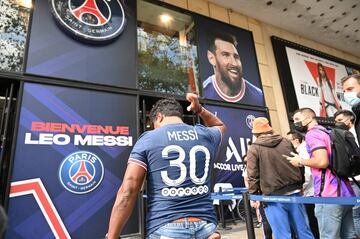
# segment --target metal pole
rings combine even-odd
[[[255,239],[255,235],[253,223],[251,212],[251,209],[249,197],[249,193],[247,192],[243,192],[242,194],[244,202],[245,219],[247,231],[248,239]]]
[[[221,220],[222,228],[226,228],[225,216],[224,215],[223,202],[221,199],[219,204],[220,208]],[[222,189],[220,186],[219,191],[220,195],[222,195]]]

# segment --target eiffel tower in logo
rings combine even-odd
[[[79,20],[94,25],[104,25],[107,21],[108,20],[102,13],[96,3],[96,0],[86,0],[81,6],[73,10],[72,9],[72,14]],[[93,19],[95,18],[97,20],[94,22],[90,22],[84,17],[87,16]],[[108,7],[109,7],[105,0],[104,2]]]
[[[78,183],[86,183],[92,180],[93,179],[93,175],[90,174],[86,168],[85,163],[85,161],[81,161],[81,163],[80,167],[76,173],[71,177],[71,180]]]

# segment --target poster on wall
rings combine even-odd
[[[198,37],[198,42],[200,77],[202,84],[202,94],[204,98],[235,103],[260,106],[265,105],[256,55],[252,33],[249,31],[225,24],[202,16],[194,16]]]
[[[51,0],[47,1],[35,1],[31,25],[31,31],[29,41],[26,73],[31,74],[94,83],[132,88],[136,88],[136,1],[131,0],[99,1],[94,5],[94,1],[70,1]]]
[[[230,183],[234,187],[244,187],[244,181],[242,175],[243,171],[245,170],[243,158],[246,153],[252,138],[252,132],[251,134],[253,120],[258,117],[267,117],[265,112],[240,109],[211,105],[206,104],[204,107],[221,119],[226,126],[227,129],[222,141],[217,157],[214,164],[214,173],[213,182],[214,186],[218,183]]]
[[[128,157],[137,135],[136,115],[137,97],[132,96],[28,83],[25,83],[20,114],[20,118],[13,169],[11,178],[8,213],[9,222],[5,238],[102,238],[106,234],[110,215],[117,191],[119,187],[126,168]],[[139,233],[139,206],[136,206],[123,233],[128,234]]]
[[[325,117],[332,117],[338,110],[345,109],[349,109],[348,105],[345,101],[343,95],[341,81],[343,77],[348,75],[345,65],[317,56],[301,51],[287,47],[286,46],[286,51],[288,59],[296,96],[298,102],[299,108],[306,107],[312,108],[318,116]]]
[[[273,36],[271,37],[276,61],[286,105],[289,114],[302,107],[308,107],[314,110],[317,116],[324,118],[331,117],[340,109],[350,109],[349,105],[345,102],[341,82],[342,78],[349,75],[358,73],[360,70],[360,66],[347,61],[286,40]]]

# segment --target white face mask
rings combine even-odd
[[[357,97],[357,92],[345,92],[344,95],[345,102],[349,104],[351,106],[353,106],[359,103],[360,103],[360,98]]]

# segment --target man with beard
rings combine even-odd
[[[341,82],[344,94],[344,98],[346,102],[347,103],[348,103],[354,113],[356,117],[354,124],[356,135],[358,142],[360,142],[360,74],[354,74],[344,77],[341,81]]]
[[[258,88],[243,78],[242,64],[238,52],[236,48],[237,44],[235,37],[229,34],[223,33],[215,33],[208,37],[210,42],[207,54],[208,59],[214,70],[214,75],[211,76],[203,82],[203,94],[205,98],[217,100],[223,100],[229,102],[237,102],[247,104],[263,105],[263,92]]]

